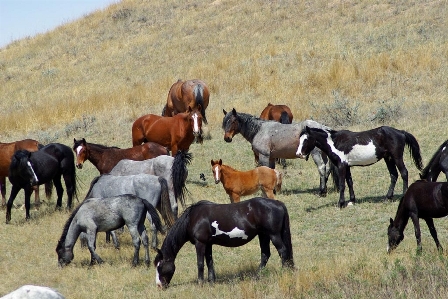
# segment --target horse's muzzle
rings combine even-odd
[[[307,157],[308,156],[301,153],[300,154],[296,154],[297,157],[301,159],[306,159]]]
[[[219,184],[220,182],[220,180],[215,180],[215,184]]]
[[[229,143],[232,142],[232,137],[225,136],[224,139],[225,141]]]
[[[78,169],[82,169],[83,165],[84,164],[78,163],[80,164],[76,164],[76,166]]]

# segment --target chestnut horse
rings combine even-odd
[[[182,81],[180,78],[177,82],[172,85],[169,91],[166,105],[163,109],[162,114],[164,116],[173,116],[179,113],[188,111],[188,107],[193,109],[196,108],[200,110],[205,124],[207,124],[207,120],[206,118],[205,111],[208,106],[209,102],[209,97],[210,93],[206,83],[201,80],[197,79]]]
[[[188,151],[190,146],[196,138],[198,142],[202,143],[202,122],[201,105],[196,109],[192,110],[189,106],[186,112],[176,114],[172,117],[167,117],[150,114],[145,115],[137,119],[132,126],[132,138],[133,146],[137,146],[145,142],[155,142],[170,149],[173,157],[175,156],[178,150]]]
[[[28,150],[29,152],[33,152],[43,147],[38,141],[30,139],[21,140],[9,143],[0,143],[0,185],[2,200],[1,206],[6,207],[6,178],[9,174],[9,168],[11,163],[12,157],[17,150]],[[35,205],[40,205],[39,189],[36,185],[34,189],[35,193]]]
[[[221,182],[227,194],[229,195],[231,203],[239,202],[241,196],[249,195],[253,194],[261,189],[263,197],[275,199],[274,194],[281,191],[282,179],[282,173],[274,169],[264,166],[256,167],[255,169],[247,171],[238,171],[227,165],[222,164],[222,159],[218,160],[211,160],[212,171],[215,179],[215,183],[217,184]]]
[[[76,153],[76,168],[81,169],[85,161],[88,160],[96,167],[101,174],[109,173],[116,165],[120,160],[125,159],[140,161],[153,158],[162,155],[167,155],[168,153],[166,148],[156,143],[150,142],[141,145],[126,149],[122,149],[115,147],[109,147],[102,145],[91,143],[87,143],[84,138],[80,140],[74,139],[73,151]]]
[[[274,120],[284,124],[288,124],[292,123],[293,117],[292,113],[289,107],[285,105],[274,105],[270,103],[267,103],[269,104],[265,107],[260,116],[260,119],[267,120]]]

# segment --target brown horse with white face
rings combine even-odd
[[[134,146],[137,146],[145,142],[155,142],[165,147],[170,150],[173,157],[175,156],[178,150],[188,151],[190,146],[196,138],[198,142],[202,143],[202,122],[201,105],[196,109],[192,110],[189,106],[186,112],[176,114],[172,117],[165,117],[152,114],[145,115],[137,119],[132,126],[132,141]]]
[[[179,79],[177,82],[172,85],[169,91],[168,95],[167,102],[162,112],[162,116],[173,116],[179,113],[186,112],[189,106],[193,110],[196,108],[201,111],[202,116],[205,124],[207,121],[205,111],[208,106],[210,93],[208,88],[205,82],[201,80],[197,79],[183,81]]]
[[[30,152],[36,151],[40,148],[44,146],[37,141],[30,139],[21,140],[9,143],[0,143],[0,185],[2,200],[1,206],[6,207],[6,198],[5,200],[6,192],[6,177],[8,177],[9,169],[11,162],[13,154],[18,150],[27,150]],[[39,189],[37,186],[34,188],[35,192],[35,204],[38,205],[40,204]]]

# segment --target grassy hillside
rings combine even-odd
[[[170,87],[177,79],[200,78],[209,84],[211,95],[207,114],[212,139],[190,147],[194,157],[189,170],[190,203],[202,199],[225,203],[228,199],[221,185],[215,185],[211,176],[210,159],[220,159],[238,169],[249,169],[255,166],[249,143],[238,135],[230,145],[224,142],[221,128],[222,110],[232,109],[258,115],[268,102],[288,104],[296,121],[312,118],[339,129],[365,130],[384,124],[411,132],[419,141],[425,164],[448,135],[446,121],[448,114],[448,58],[447,3],[440,1],[411,2],[361,1],[202,1],[158,1],[129,0],[123,1],[45,34],[15,42],[0,50],[0,142],[8,142],[31,137],[44,143],[59,142],[72,146],[73,138],[84,137],[91,142],[124,147],[131,147],[131,124],[137,117],[147,113],[160,114]],[[405,239],[391,256],[386,254],[388,217],[394,217],[401,191],[401,178],[397,184],[395,201],[384,201],[389,178],[384,162],[352,171],[358,205],[342,210],[337,209],[338,194],[332,192],[325,198],[317,198],[318,176],[313,162],[290,160],[282,191],[278,198],[286,203],[291,215],[294,253],[298,271],[294,273],[282,270],[274,247],[268,266],[258,279],[253,278],[259,257],[258,240],[237,249],[213,248],[218,281],[214,287],[196,285],[196,262],[193,246],[188,244],[180,251],[172,288],[159,293],[154,286],[154,268],[131,267],[132,245],[128,234],[121,235],[122,249],[118,252],[104,242],[104,234],[98,235],[98,252],[107,264],[88,268],[89,252],[77,247],[73,264],[58,270],[55,247],[69,212],[54,212],[55,198],[50,200],[25,223],[23,210],[13,210],[11,225],[0,223],[0,267],[3,271],[0,296],[28,282],[55,287],[68,298],[179,297],[260,298],[309,297],[313,298],[370,297],[439,298],[448,294],[446,253],[439,255],[424,223],[422,227],[423,255],[416,258],[412,223],[407,226]],[[97,170],[87,162],[78,172],[81,200]],[[442,247],[447,244],[448,223],[442,219],[435,221]],[[405,159],[412,183],[419,176],[406,152]],[[207,176],[205,183],[198,178],[201,172]],[[23,203],[23,192],[15,201]],[[6,213],[0,210],[0,220]]]

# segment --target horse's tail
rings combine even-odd
[[[160,218],[154,206],[149,203],[146,199],[141,198],[142,201],[146,209],[146,211],[151,217],[151,221],[158,231],[162,233],[164,232]]]
[[[169,196],[168,187],[166,179],[162,177],[158,177],[158,180],[160,184],[161,188],[160,198],[161,214],[167,226],[170,227],[174,224],[175,221],[173,213],[171,207]]]
[[[339,173],[337,167],[329,159],[330,171],[332,178],[333,185],[336,191],[339,192]]]
[[[274,194],[280,193],[281,191],[283,175],[283,173],[279,171],[274,169],[274,171],[276,175],[276,182],[274,190]]]
[[[409,148],[412,158],[417,169],[421,171],[423,169],[422,156],[421,158],[420,148],[418,143],[415,137],[411,134],[405,131],[402,131],[405,136],[405,142],[406,144]]]
[[[283,266],[294,268],[293,253],[292,243],[291,239],[290,226],[289,214],[287,209],[285,205],[282,203],[284,213],[282,226],[281,235],[282,240],[286,248],[285,254],[282,258],[282,262]]]
[[[51,179],[49,182],[45,183],[45,194],[47,199],[50,199],[52,195],[53,186],[53,182]]]
[[[94,185],[96,184],[99,179],[100,179],[101,175],[96,177],[95,177],[90,184],[90,185],[89,189],[85,198],[89,198],[91,197],[91,193]]]
[[[292,122],[290,122],[288,113],[286,111],[282,111],[281,114],[280,119],[280,123],[285,124],[289,124]]]
[[[175,197],[182,205],[185,209],[185,198],[188,192],[186,185],[186,180],[188,175],[188,171],[187,167],[190,163],[192,158],[192,154],[186,151],[179,150],[174,159],[171,170],[171,176],[173,184]]]
[[[438,176],[440,173],[439,171],[437,174],[433,174],[431,178],[429,176],[429,170],[433,168],[434,164],[439,159],[443,148],[445,148],[448,144],[448,140],[445,141],[445,142],[441,144],[437,150],[433,155],[428,163],[421,172],[420,174],[420,178],[426,180],[432,181],[436,181]],[[434,168],[433,171],[434,173]]]
[[[208,124],[207,119],[205,114],[204,99],[203,100],[204,87],[201,85],[203,84],[196,84],[193,92],[195,97],[196,105],[196,106],[201,105],[201,115],[202,113],[203,121],[206,123],[204,124]]]
[[[70,171],[70,177],[72,184],[71,190],[72,194],[71,199],[76,198],[76,199],[79,203],[78,194],[77,182],[78,178],[76,174],[76,170],[74,162],[72,165],[71,163],[72,168]],[[69,209],[70,208],[72,207],[72,202],[68,202]]]

